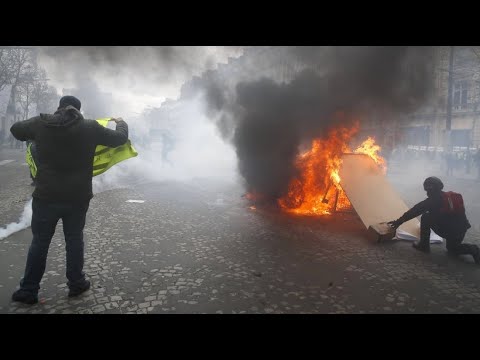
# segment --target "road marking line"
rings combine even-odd
[[[16,161],[14,160],[4,160],[0,161],[0,166],[3,165],[5,165],[11,162]]]

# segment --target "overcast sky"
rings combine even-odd
[[[190,46],[192,47],[41,47],[39,54],[39,63],[46,69],[51,85],[55,86],[61,95],[63,88],[75,88],[82,79],[93,80],[101,91],[112,94],[116,113],[111,115],[130,117],[140,112],[147,106],[158,106],[167,98],[177,98],[182,84],[194,75],[199,74],[208,68],[214,68],[219,63],[226,62],[229,56],[241,56],[244,47]]]

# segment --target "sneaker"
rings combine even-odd
[[[12,301],[31,305],[34,304],[38,303],[38,296],[35,294],[31,292],[20,289],[16,291],[15,291],[12,296]]]
[[[430,252],[430,248],[429,244],[426,244],[419,241],[415,241],[412,245],[415,249],[423,252],[428,253]]]
[[[86,280],[85,281],[82,285],[80,285],[72,286],[69,291],[68,296],[69,297],[74,297],[79,295],[89,290],[90,288],[90,281]]]

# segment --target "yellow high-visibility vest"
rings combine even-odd
[[[139,155],[129,140],[125,144],[118,147],[114,148],[107,147],[99,144],[96,148],[95,154],[93,162],[93,176],[99,175],[106,171],[114,165],[120,162]],[[106,127],[108,123],[111,118],[104,118],[95,120],[103,126]]]
[[[36,177],[37,169],[36,165],[34,161],[33,157],[31,153],[31,149],[32,143],[30,143],[27,148],[26,155],[26,163],[28,164],[32,177],[34,178]]]
[[[100,175],[116,164],[127,159],[138,156],[137,152],[129,140],[127,140],[127,143],[118,147],[114,148],[107,147],[99,144],[96,148],[93,163],[93,176]],[[31,144],[28,145],[26,155],[26,160],[33,178],[36,178],[37,168],[31,153]],[[95,120],[104,127],[106,127],[111,118],[103,118]]]

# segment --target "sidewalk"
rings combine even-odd
[[[22,149],[13,149],[8,146],[1,146],[0,144],[0,161],[10,159],[20,161],[21,159],[25,160],[25,156],[26,148]]]

